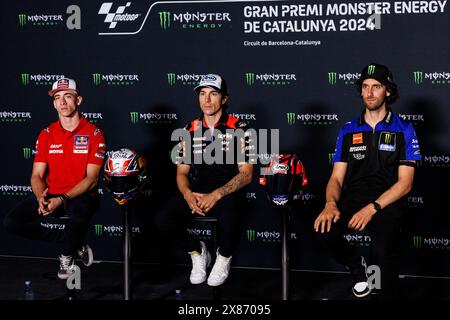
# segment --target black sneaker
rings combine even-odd
[[[86,266],[90,266],[93,262],[93,252],[89,245],[85,244],[78,250],[77,251],[78,256],[81,260],[84,265]]]
[[[349,270],[353,277],[353,284],[352,291],[355,296],[359,298],[365,297],[370,294],[372,289],[370,284],[368,281],[367,270],[367,266],[364,257],[361,256],[359,261],[355,264],[347,267]]]

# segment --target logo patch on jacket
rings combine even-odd
[[[76,153],[88,153],[88,146],[89,136],[87,135],[75,135],[74,140],[74,148],[73,152]]]
[[[362,144],[363,142],[363,134],[362,132],[360,133],[354,133],[352,138],[353,138],[352,140],[352,144]]]
[[[382,151],[387,151],[392,152],[396,150],[396,133],[386,132],[381,132],[379,138],[378,149]]]

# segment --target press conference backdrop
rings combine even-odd
[[[332,168],[331,160],[338,131],[345,122],[359,115],[363,105],[353,85],[362,67],[373,61],[390,66],[400,90],[400,98],[392,109],[413,124],[418,136],[423,157],[418,166],[414,188],[408,196],[409,213],[404,232],[402,274],[450,276],[450,216],[448,208],[450,153],[450,126],[449,95],[450,81],[449,4],[445,1],[385,1],[381,3],[317,1],[87,1],[5,1],[1,2],[2,72],[1,80],[0,127],[2,150],[2,169],[0,183],[1,219],[14,206],[31,192],[29,181],[37,134],[57,117],[47,93],[52,82],[63,76],[74,78],[79,82],[84,100],[81,110],[85,117],[105,131],[109,150],[125,147],[136,149],[148,159],[150,181],[143,196],[131,209],[133,220],[133,257],[135,261],[152,262],[189,263],[188,256],[178,249],[168,259],[161,252],[164,247],[153,225],[152,217],[175,191],[175,168],[169,159],[171,131],[183,126],[199,114],[198,100],[192,89],[204,73],[220,73],[228,80],[230,94],[229,112],[246,120],[254,129],[279,129],[281,151],[298,154],[308,171],[309,185],[293,210],[291,225],[291,264],[294,269],[323,270],[344,270],[321,252],[314,240],[312,223],[323,206],[325,187]],[[281,212],[267,203],[263,189],[257,184],[259,171],[256,167],[254,180],[247,193],[249,208],[246,213],[239,249],[234,258],[234,266],[261,268],[279,268],[281,259]],[[122,260],[122,212],[100,183],[101,207],[94,217],[87,236],[98,260]],[[9,234],[0,226],[0,255],[56,257],[57,246],[25,240]],[[348,233],[345,238],[366,253],[371,241],[368,233]],[[191,233],[204,240],[211,239],[210,225],[197,225],[189,229]],[[62,222],[50,220],[43,225],[48,228],[63,228]],[[262,157],[271,150],[260,151]]]

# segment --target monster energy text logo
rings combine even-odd
[[[18,14],[19,24],[21,27],[25,25],[27,21],[27,15],[25,14]]]
[[[287,115],[287,120],[289,125],[293,125],[295,122],[296,114],[294,113],[289,113],[285,114]]]
[[[29,158],[30,160],[31,156],[32,153],[30,148],[23,148],[23,157],[28,160]]]
[[[94,83],[94,84],[98,86],[100,84],[101,80],[101,74],[97,73],[96,73],[92,74],[93,79]]]
[[[422,240],[423,240],[421,236],[414,236],[413,239],[413,244],[414,248],[421,248],[422,246]]]
[[[336,84],[337,77],[337,73],[335,72],[329,72],[328,75],[328,80],[329,84],[333,85]]]
[[[138,121],[138,116],[139,116],[138,112],[130,112],[130,115],[131,123],[136,124]]]
[[[29,83],[29,74],[27,73],[22,73],[21,76],[21,81],[23,85],[28,85]]]
[[[373,65],[369,65],[368,68],[368,72],[367,70],[368,75],[372,75],[375,71],[375,66]]]
[[[423,72],[421,71],[415,71],[413,72],[414,78],[414,82],[417,84],[419,84],[423,82]]]
[[[255,81],[255,74],[253,73],[245,73],[245,77],[247,85],[253,85]]]
[[[247,236],[247,240],[250,242],[255,241],[256,237],[256,233],[255,230],[248,229],[246,232]]]
[[[174,73],[167,73],[167,80],[169,85],[174,85],[176,80],[176,74]]]
[[[96,236],[100,236],[102,233],[103,229],[103,225],[99,224],[96,224],[94,225],[95,231]]]
[[[170,26],[170,17],[171,13],[169,12],[159,12],[160,23],[160,27],[165,30],[169,28]]]

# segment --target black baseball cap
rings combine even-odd
[[[360,78],[357,81],[357,85],[361,85],[364,80],[369,78],[374,79],[387,86],[390,85],[395,85],[391,71],[385,66],[380,64],[374,63],[372,63],[368,65],[362,70]]]
[[[393,80],[393,76],[390,70],[384,65],[376,63],[371,63],[363,68],[360,78],[356,82],[356,86],[359,93],[361,93],[362,83],[365,79],[374,79],[378,81],[382,84],[386,86],[387,90],[392,94],[387,98],[388,103],[390,104],[396,101],[398,97],[398,89],[396,85]]]

